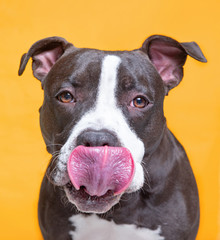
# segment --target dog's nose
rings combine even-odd
[[[104,130],[100,131],[96,131],[90,130],[92,131],[88,131],[84,132],[78,136],[77,141],[77,145],[81,145],[89,147],[104,146],[111,146],[116,147],[114,146],[119,146],[119,142],[116,136],[113,134],[109,132]]]

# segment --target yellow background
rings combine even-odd
[[[37,208],[38,194],[41,180],[50,157],[46,152],[44,143],[40,131],[38,120],[38,109],[42,103],[43,95],[39,81],[33,78],[29,62],[23,77],[16,76],[21,55],[36,41],[42,38],[55,35],[64,37],[78,47],[88,47],[112,50],[134,49],[140,47],[145,38],[153,34],[162,34],[170,36],[180,41],[195,41],[199,44],[208,60],[208,64],[200,63],[188,57],[185,67],[185,73],[183,81],[177,88],[172,90],[165,101],[165,111],[169,127],[184,146],[189,156],[199,187],[201,207],[201,223],[197,240],[209,240],[220,239],[219,218],[220,209],[219,198],[220,120],[220,80],[219,76],[220,64],[220,0],[200,1],[186,0],[182,1],[170,0],[113,0],[109,1],[99,0],[61,0],[37,0],[0,0],[0,7],[0,166],[0,240],[17,239],[42,240],[37,221]]]

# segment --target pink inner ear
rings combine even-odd
[[[153,63],[165,84],[170,86],[170,88],[174,87],[179,84],[182,78],[182,67],[184,63],[186,58],[186,54],[184,53],[182,49],[165,42],[155,41],[150,45],[149,52],[149,56],[152,62]]]
[[[34,75],[37,77],[42,77],[46,76],[51,69],[52,67],[58,59],[63,53],[63,51],[61,47],[57,47],[51,50],[48,50],[34,56],[33,55],[33,60],[35,63],[36,64],[36,68],[34,70]]]

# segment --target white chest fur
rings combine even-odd
[[[161,230],[159,226],[157,230],[152,230],[145,228],[138,228],[134,225],[123,224],[119,225],[114,223],[113,221],[109,221],[101,219],[95,215],[91,215],[86,217],[80,214],[72,216],[69,220],[75,228],[75,231],[70,231],[70,235],[71,235],[73,240],[164,240],[165,238],[160,235]]]

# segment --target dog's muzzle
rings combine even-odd
[[[70,180],[64,189],[69,200],[71,202],[82,212],[97,213],[103,213],[107,211],[120,200],[122,194],[124,193],[131,183],[134,177],[135,169],[134,161],[129,150],[123,147],[112,147],[108,146],[96,147],[88,147],[80,145],[73,150],[69,158],[67,165],[68,175]]]

